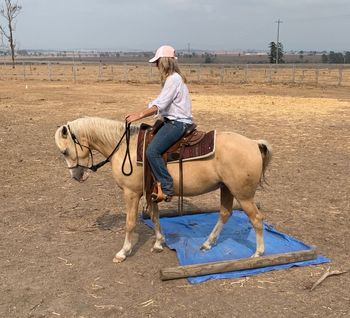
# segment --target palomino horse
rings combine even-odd
[[[183,162],[183,190],[184,196],[194,196],[206,193],[220,188],[220,215],[216,225],[200,249],[207,250],[212,247],[226,222],[232,214],[233,201],[235,197],[247,215],[256,232],[256,250],[253,256],[257,257],[264,253],[264,245],[262,216],[254,202],[254,197],[257,187],[264,179],[264,174],[272,155],[271,149],[268,142],[252,140],[233,132],[217,132],[215,154],[207,158]],[[123,262],[130,253],[135,243],[134,234],[139,208],[139,201],[143,194],[143,170],[141,166],[136,164],[136,151],[138,126],[130,125],[129,147],[133,172],[130,176],[121,173],[124,166],[127,144],[124,140],[114,153],[117,141],[122,139],[125,127],[123,122],[91,117],[77,119],[58,128],[55,135],[56,144],[65,158],[72,178],[81,182],[86,180],[88,175],[87,171],[92,165],[92,150],[96,150],[111,161],[113,175],[118,185],[123,190],[126,212],[126,237],[122,248],[115,256],[113,262]],[[161,231],[159,220],[159,212],[157,203],[152,203],[150,209],[151,218],[154,225],[156,239],[152,251],[163,251],[164,238]],[[174,180],[174,190],[176,196],[179,192],[179,174],[178,163],[168,164],[168,169]]]

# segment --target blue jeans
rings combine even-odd
[[[173,120],[166,120],[163,125],[158,131],[148,147],[146,151],[146,155],[156,180],[161,183],[161,187],[164,194],[172,196],[173,194],[173,180],[169,173],[167,169],[164,161],[162,155],[166,150],[174,144],[182,137],[186,130],[188,124]]]

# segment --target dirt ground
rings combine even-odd
[[[350,150],[350,89],[340,88],[249,85],[190,85],[195,119],[200,129],[232,130],[255,139],[267,139],[273,147],[274,157],[268,172],[269,186],[256,194],[267,221],[278,229],[317,247],[320,253],[332,259],[330,264],[275,271],[244,279],[211,281],[192,286],[185,279],[163,282],[158,278],[160,268],[178,265],[175,252],[168,249],[159,254],[152,254],[150,250],[154,241],[153,232],[140,221],[137,227],[139,241],[132,256],[118,266],[111,261],[123,244],[125,218],[120,190],[116,188],[108,165],[93,175],[83,184],[71,180],[65,164],[54,143],[54,134],[57,126],[86,115],[122,119],[125,113],[144,107],[159,91],[159,85],[120,84],[116,83],[74,84],[68,82],[26,81],[0,81],[0,142],[2,149],[0,160],[1,185],[0,252],[0,317],[9,317],[346,317],[350,317],[350,273],[329,277],[311,293],[309,288],[330,265],[332,269],[350,270],[349,192]],[[219,204],[218,198],[216,192],[202,200],[186,199],[186,205],[203,209]]]

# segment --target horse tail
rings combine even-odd
[[[260,185],[263,186],[263,182],[264,183],[268,184],[266,178],[265,174],[267,167],[269,164],[272,158],[272,148],[270,144],[265,140],[257,140],[258,145],[260,150],[263,162],[262,168],[262,172],[260,181]]]

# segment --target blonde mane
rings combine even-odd
[[[96,117],[83,117],[67,123],[72,131],[78,139],[84,137],[93,142],[99,141],[107,145],[114,147],[119,140],[122,136],[125,130],[125,122]],[[139,125],[130,125],[130,133],[131,135],[139,131]]]

